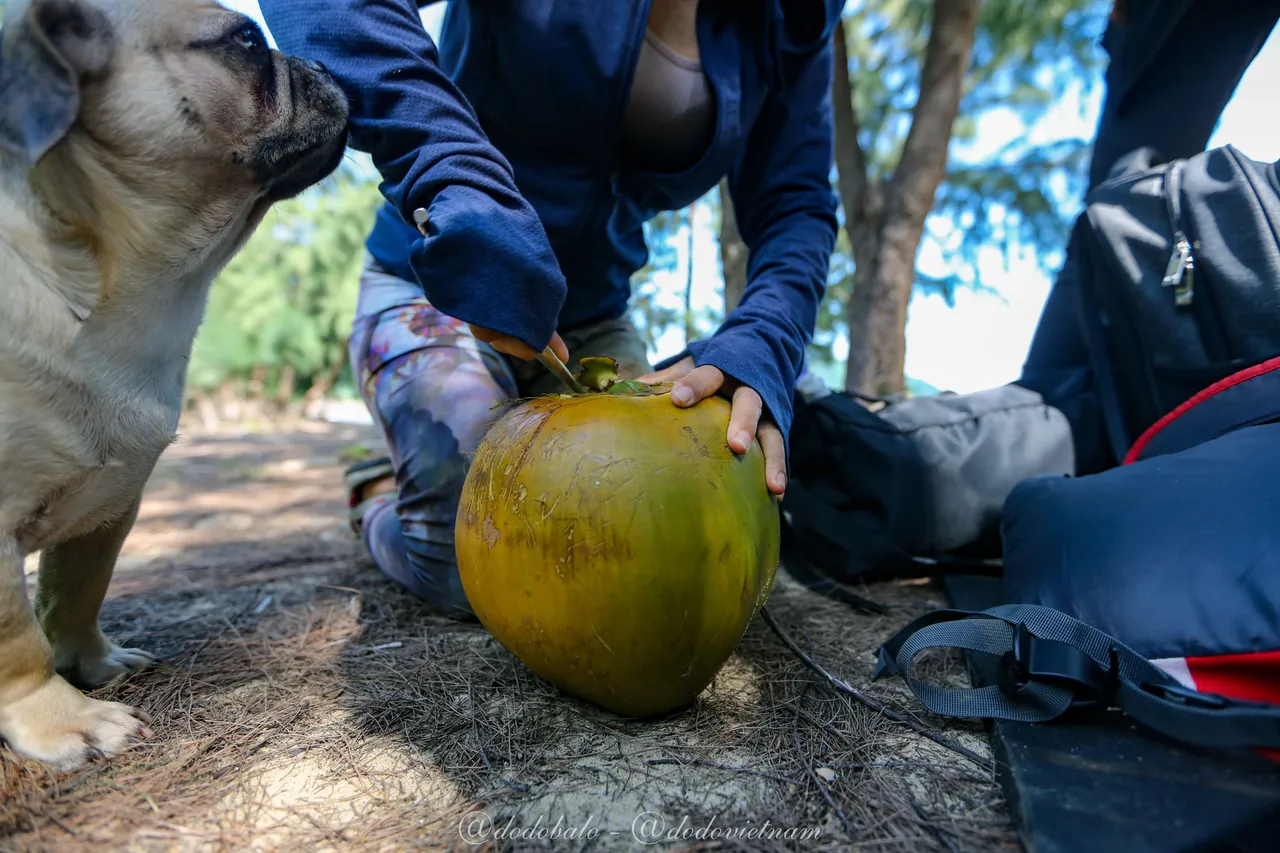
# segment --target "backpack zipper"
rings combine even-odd
[[[1168,263],[1162,285],[1166,287],[1173,287],[1175,306],[1184,307],[1192,304],[1194,296],[1194,259],[1190,244],[1184,236],[1176,234],[1174,251]]]
[[[1180,180],[1183,162],[1174,162],[1167,171],[1165,196],[1174,238],[1173,252],[1168,262],[1161,286],[1174,288],[1174,304],[1179,307],[1186,307],[1192,304],[1194,297],[1194,257],[1191,243],[1182,229],[1180,195]]]

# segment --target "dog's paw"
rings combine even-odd
[[[115,756],[152,735],[148,725],[152,720],[145,712],[120,703],[101,701],[86,697],[60,677],[54,676],[37,690],[22,699],[0,707],[0,734],[16,754],[40,761],[59,771],[74,770],[89,762]]]
[[[115,645],[99,633],[89,641],[79,644],[55,643],[54,651],[55,667],[57,672],[73,684],[90,688],[99,687],[126,673],[154,665],[157,659],[150,653],[140,649],[123,648]]]
[[[145,650],[126,648],[112,645],[107,653],[90,660],[80,659],[76,671],[82,683],[95,686],[105,684],[114,678],[132,671],[149,667],[156,663],[156,657]]]

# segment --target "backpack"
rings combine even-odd
[[[1031,390],[1012,385],[972,394],[945,394],[893,402],[840,391],[797,401],[792,431],[788,487],[783,498],[783,561],[790,573],[811,588],[866,609],[879,610],[869,602],[853,600],[844,585],[887,578],[929,575],[943,571],[996,572],[983,562],[999,556],[999,519],[1004,500],[1015,485],[1031,473],[1073,473],[1074,458],[1071,428],[1064,416]],[[867,403],[883,406],[873,413]]]
[[[1089,196],[1075,232],[1080,319],[1090,350],[1109,437],[1121,465],[1085,477],[1033,473],[1014,485],[1002,507],[1003,605],[982,611],[939,610],[916,619],[881,646],[877,676],[901,676],[928,709],[944,715],[1042,722],[1085,704],[1119,709],[1140,723],[1184,743],[1217,748],[1280,748],[1280,177],[1276,164],[1255,162],[1229,146],[1164,164],[1144,149],[1128,157]],[[959,647],[998,661],[997,682],[966,690],[945,690],[914,679],[911,658],[926,647]]]
[[[1211,438],[1233,428],[1273,420],[1280,410],[1273,360],[1280,355],[1280,182],[1276,164],[1255,162],[1230,145],[1160,165],[1151,149],[1141,149],[1118,163],[1109,179],[1090,193],[1076,236],[1082,261],[1079,292],[1082,325],[1091,353],[1115,458],[1128,461]],[[1195,406],[1195,415],[1171,428]],[[1142,436],[1163,419],[1161,430]],[[1154,446],[1155,434],[1171,427]]]

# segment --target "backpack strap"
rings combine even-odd
[[[934,713],[944,716],[1038,722],[1053,720],[1073,707],[1117,708],[1144,725],[1185,744],[1222,748],[1280,748],[1280,706],[1231,698],[1189,689],[1123,643],[1054,609],[1034,605],[1008,604],[981,611],[941,609],[917,618],[879,648],[875,680],[887,675],[901,676],[920,702]],[[961,648],[999,657],[997,684],[973,689],[944,689],[912,678],[913,657],[924,648]]]

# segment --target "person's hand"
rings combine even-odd
[[[767,488],[774,494],[782,496],[786,484],[785,447],[781,431],[764,413],[763,402],[758,392],[730,377],[712,365],[694,366],[693,357],[687,357],[668,368],[638,377],[637,381],[652,383],[670,381],[674,383],[670,396],[675,405],[687,408],[716,393],[731,400],[732,407],[727,436],[729,446],[735,453],[746,454],[754,441],[758,436],[765,458]]]
[[[468,324],[474,336],[478,339],[489,344],[497,351],[526,361],[535,359],[540,353],[518,339],[474,324]],[[557,331],[550,340],[550,346],[562,362],[567,362],[569,358],[567,347]]]

